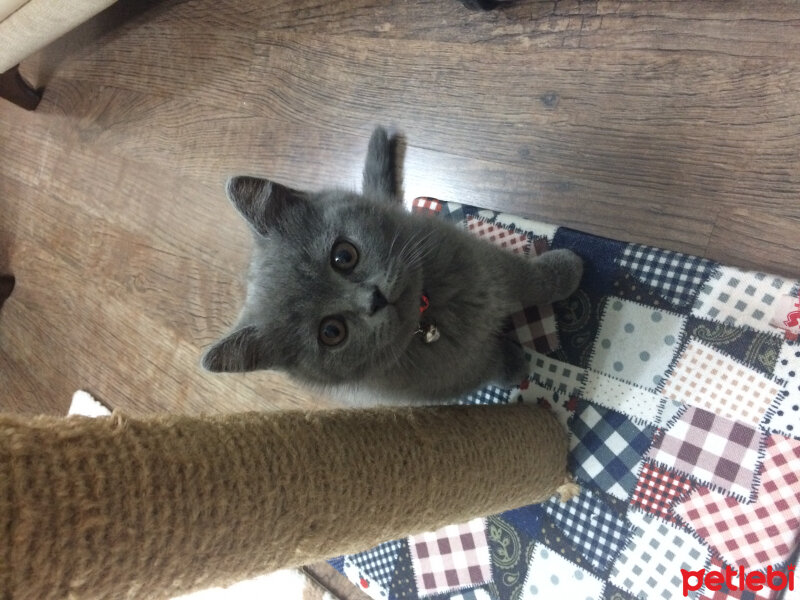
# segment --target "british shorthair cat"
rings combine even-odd
[[[405,212],[397,196],[394,141],[383,128],[377,128],[369,141],[361,193],[333,189],[316,192],[299,191],[265,179],[240,175],[227,181],[227,196],[251,227],[254,244],[244,305],[232,330],[205,352],[202,365],[213,372],[240,372],[261,369],[281,369],[297,380],[358,403],[408,402],[439,402],[453,400],[490,382],[506,387],[522,382],[529,370],[522,348],[502,333],[511,313],[525,305],[550,303],[567,297],[576,289],[582,274],[582,260],[570,250],[554,250],[532,259],[507,252],[435,218]]]

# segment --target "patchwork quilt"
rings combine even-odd
[[[570,434],[569,467],[583,488],[579,496],[563,504],[555,500],[385,543],[364,552],[331,560],[332,564],[372,598],[391,600],[531,600],[536,599],[607,600],[692,598],[776,600],[793,583],[800,533],[800,285],[798,281],[724,266],[708,260],[646,246],[625,243],[460,204],[419,197],[412,209],[449,220],[509,251],[532,256],[553,248],[570,248],[586,260],[586,272],[579,290],[571,298],[551,306],[523,307],[513,317],[513,334],[529,352],[530,378],[521,387],[509,390],[489,386],[462,399],[461,403],[539,402],[551,406]]]

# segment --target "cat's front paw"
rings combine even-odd
[[[500,339],[500,352],[503,361],[497,381],[500,386],[507,388],[517,386],[528,377],[529,369],[528,361],[523,348],[519,345],[510,339],[504,337]]]
[[[578,287],[583,274],[584,263],[582,258],[573,251],[566,249],[556,249],[543,254],[538,259],[550,272],[552,279],[552,288],[553,296],[552,301],[557,301],[569,297]]]

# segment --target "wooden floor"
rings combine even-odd
[[[392,125],[405,134],[405,197],[428,195],[506,210],[604,235],[702,255],[744,267],[757,267],[796,277],[800,272],[800,6],[794,1],[520,1],[493,13],[470,13],[455,0],[152,0],[120,3],[23,64],[23,74],[47,87],[40,108],[32,114],[0,102],[0,272],[14,272],[18,286],[0,314],[0,410],[64,414],[72,392],[81,387],[136,416],[161,411],[196,413],[312,405],[309,395],[279,375],[208,376],[197,367],[201,350],[230,325],[238,309],[250,240],[244,225],[225,200],[221,185],[231,173],[262,174],[300,187],[357,186],[366,139],[375,123]]]

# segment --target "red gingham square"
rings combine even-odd
[[[414,212],[427,212],[435,214],[440,212],[442,209],[442,204],[437,199],[428,197],[419,197],[413,200],[412,207]]]
[[[525,233],[517,233],[505,227],[499,226],[486,221],[486,220],[469,215],[466,220],[465,225],[467,230],[478,237],[488,241],[501,248],[508,250],[512,252],[526,255],[530,252],[531,244],[531,238],[529,234]]]
[[[485,531],[485,521],[481,517],[464,524],[447,526],[437,531],[410,536],[408,542],[418,590],[420,596],[427,596],[467,587],[474,587],[491,580],[491,563],[488,542]]]
[[[669,521],[673,521],[672,508],[676,501],[686,496],[694,486],[690,479],[668,469],[664,469],[653,463],[645,461],[637,482],[631,501],[633,505],[662,518]]]
[[[761,472],[761,482],[757,489],[756,501],[746,504],[703,487],[689,497],[687,501],[677,506],[675,512],[704,539],[731,565],[745,565],[748,571],[786,562],[800,540],[800,477],[798,467],[800,463],[800,441],[786,438],[779,435],[773,435],[767,438],[766,453]]]

